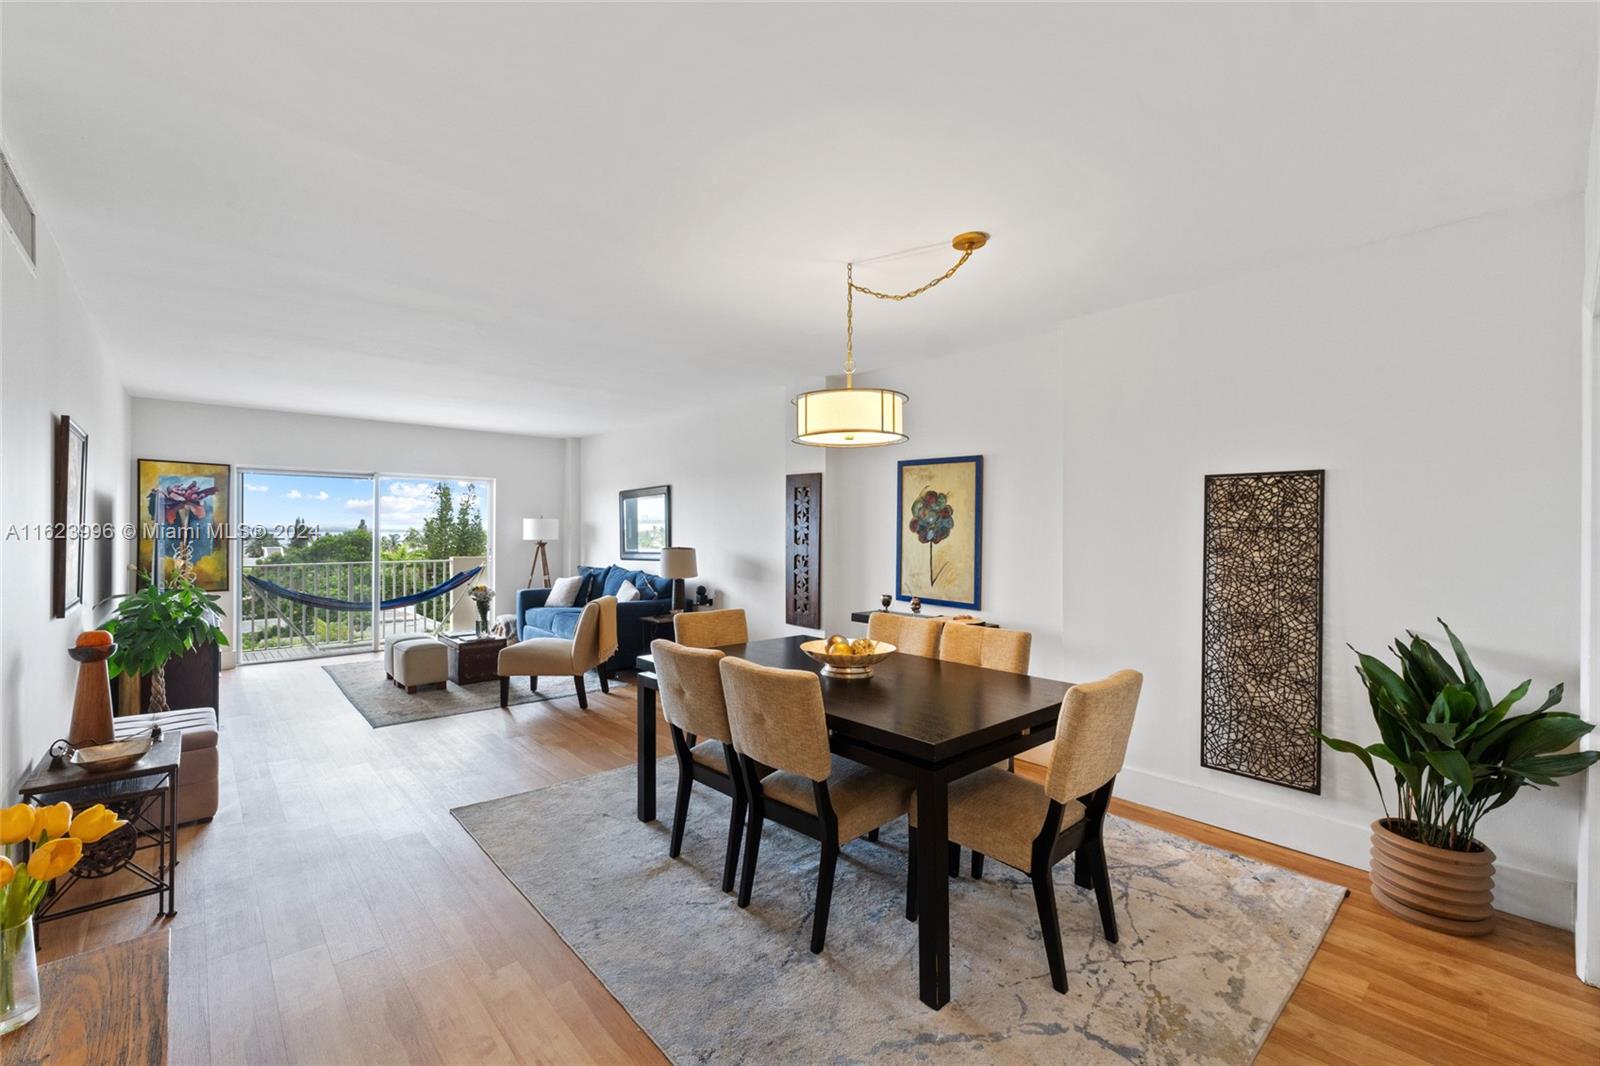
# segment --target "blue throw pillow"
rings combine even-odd
[[[666,598],[670,593],[670,580],[656,575],[641,574],[641,578],[646,583],[640,586],[636,580],[636,586],[641,588],[642,598],[649,599],[657,599]]]
[[[599,597],[609,572],[613,568],[609,566],[603,567],[578,566],[578,574],[585,579],[580,587],[576,602],[576,606],[583,606],[593,599]]]
[[[604,578],[603,591],[599,594],[607,596],[615,596],[620,589],[623,582],[634,578],[640,572],[626,570],[617,566],[612,566]],[[634,580],[635,587],[639,587],[639,582]]]

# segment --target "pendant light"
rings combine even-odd
[[[847,287],[845,387],[809,391],[799,394],[793,401],[797,411],[795,443],[819,447],[840,448],[871,447],[905,442],[908,438],[904,428],[904,407],[909,397],[894,389],[854,387],[855,364],[853,354],[853,295],[858,292],[882,300],[901,301],[921,295],[954,275],[988,239],[988,233],[973,231],[960,234],[952,242],[952,247],[961,253],[959,260],[942,275],[911,291],[895,294],[873,290],[853,282],[853,262],[846,264]]]

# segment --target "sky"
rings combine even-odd
[[[372,487],[370,478],[257,472],[244,470],[240,520],[243,524],[290,527],[297,516],[313,526],[331,532],[355,527],[363,518],[372,526]],[[449,484],[456,497],[475,484],[480,510],[486,524],[491,521],[490,511],[492,483],[485,480],[436,479],[380,477],[380,520],[384,533],[403,532],[410,528],[420,529],[424,519],[432,513],[432,487],[441,480]]]

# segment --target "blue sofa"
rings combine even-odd
[[[601,668],[610,676],[620,669],[632,669],[638,656],[644,652],[644,617],[668,613],[671,606],[671,582],[666,578],[614,565],[603,567],[579,566],[578,571],[583,580],[575,606],[545,607],[550,590],[543,588],[519,589],[516,600],[517,625],[522,639],[554,637],[567,640],[573,637],[584,606],[593,599],[617,593],[624,581],[630,581],[641,591],[641,599],[619,603],[617,612],[618,650]]]

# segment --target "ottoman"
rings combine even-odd
[[[426,634],[420,633],[407,633],[398,635],[387,637],[384,644],[384,663],[386,678],[392,680],[395,672],[394,668],[395,650],[398,645],[412,641],[433,639]]]
[[[445,687],[448,670],[448,650],[442,642],[428,639],[401,642],[394,647],[393,678],[396,684],[404,688],[407,693],[415,693],[419,688],[431,686]]]
[[[152,725],[159,724],[164,732],[181,733],[181,757],[177,806],[177,821],[182,824],[213,819],[218,807],[218,730],[215,710],[211,708],[196,708],[148,714],[120,716],[113,719],[114,736],[119,739],[148,731]]]

